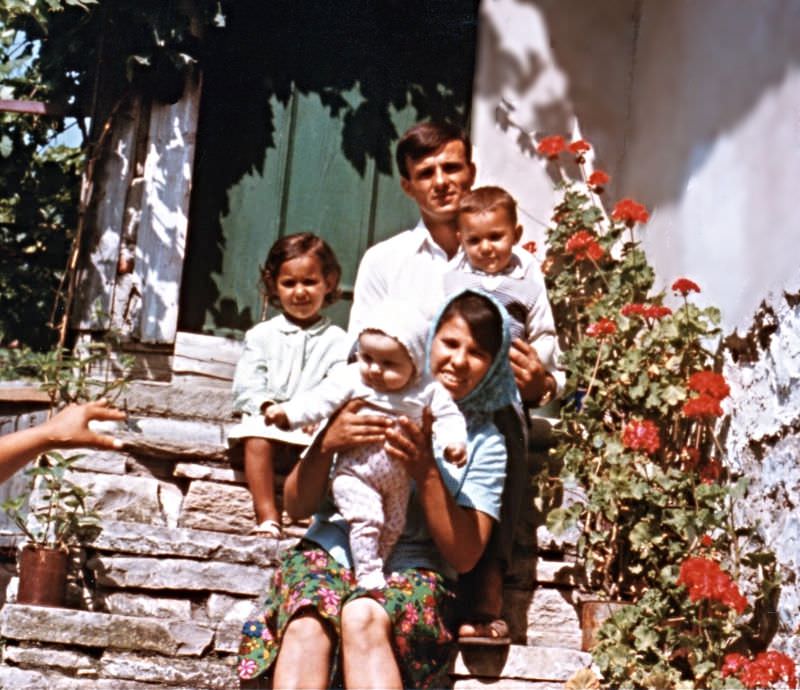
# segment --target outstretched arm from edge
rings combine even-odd
[[[100,449],[118,449],[123,446],[123,442],[110,436],[97,433],[88,428],[88,424],[90,420],[113,421],[125,420],[125,412],[110,407],[105,399],[78,405],[70,405],[41,425],[3,436],[0,440],[0,482],[4,481],[31,460],[41,453],[60,448],[92,447]]]
[[[421,427],[404,417],[398,418],[396,426],[386,432],[386,452],[403,464],[410,476],[415,480],[420,501],[431,536],[445,559],[459,572],[466,572],[474,567],[488,543],[494,521],[489,515],[478,510],[459,506],[445,485],[433,455],[431,444],[431,431],[432,419],[430,411],[426,409]]]

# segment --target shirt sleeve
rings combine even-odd
[[[232,388],[234,399],[234,409],[250,415],[259,415],[261,406],[270,399],[268,392],[268,382],[269,371],[267,355],[264,340],[266,334],[255,329],[250,329],[245,335],[243,352],[236,365]]]
[[[547,294],[544,278],[537,263],[533,261],[527,271],[527,279],[535,283],[539,288],[536,299],[527,316],[525,330],[529,344],[535,349],[546,371],[554,377],[557,386],[556,395],[560,395],[563,390],[565,382],[565,374],[559,367],[560,350],[551,306]]]
[[[433,431],[437,445],[442,448],[451,445],[465,445],[467,440],[467,432],[465,419],[449,393],[439,382],[433,382],[431,389],[430,409],[434,416]]]
[[[468,449],[470,457],[465,478],[455,498],[459,506],[478,510],[487,514],[495,520],[499,520],[503,487],[505,482],[507,453],[504,439],[494,424],[489,423],[478,433],[473,435]]]
[[[357,365],[335,366],[326,377],[317,385],[292,397],[292,400],[281,403],[292,429],[321,421],[328,417],[346,402],[353,397],[358,374]]]
[[[385,275],[386,267],[382,258],[381,245],[376,245],[366,251],[359,265],[354,285],[354,297],[350,312],[348,329],[348,333],[354,336],[358,334],[365,320],[387,296],[388,288]]]

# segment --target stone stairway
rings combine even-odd
[[[104,525],[101,535],[73,560],[73,576],[68,595],[68,609],[38,607],[15,604],[16,578],[11,578],[0,617],[0,635],[5,641],[0,669],[0,688],[7,690],[91,690],[200,689],[236,688],[235,663],[242,623],[272,577],[279,553],[293,545],[304,527],[292,526],[281,541],[246,535],[254,520],[243,474],[230,460],[224,445],[225,431],[230,424],[228,387],[138,383],[128,392],[126,404],[134,423],[125,452],[87,451],[76,467],[73,479],[92,489]],[[520,557],[508,577],[505,612],[514,644],[507,648],[462,648],[451,670],[457,690],[492,687],[546,690],[560,687],[577,669],[590,665],[591,657],[582,652],[569,544],[553,539],[530,518],[521,528]]]

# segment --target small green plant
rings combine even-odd
[[[665,292],[653,293],[654,275],[636,233],[649,217],[645,206],[623,198],[608,215],[599,199],[610,178],[604,171],[585,172],[584,155],[590,145],[582,140],[568,144],[559,136],[543,138],[538,149],[561,173],[563,197],[554,210],[543,269],[564,350],[563,363],[568,379],[552,458],[564,470],[556,481],[579,488],[586,501],[550,510],[546,521],[554,533],[575,526],[581,531],[578,546],[588,588],[608,598],[630,602],[603,625],[593,655],[607,688],[738,688],[766,664],[775,681],[794,684],[794,663],[773,651],[769,663],[744,655],[763,651],[774,631],[775,615],[769,616],[779,589],[774,556],[761,542],[755,525],[733,524],[734,504],[747,496],[747,481],[728,472],[717,430],[729,388],[720,372],[718,309],[698,307],[691,298],[701,288],[688,278],[679,278],[671,285],[679,306],[665,306]],[[572,155],[582,176],[570,181],[560,164],[563,154]]]
[[[27,470],[30,481],[26,491],[21,494],[2,503],[0,507],[19,528],[32,545],[40,548],[67,549],[72,545],[80,544],[95,537],[101,531],[99,516],[87,507],[88,491],[68,479],[67,473],[81,456],[77,455],[66,458],[56,451],[42,456],[38,465]]]

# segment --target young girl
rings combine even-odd
[[[262,273],[262,277],[269,303],[281,310],[280,314],[255,326],[246,333],[244,351],[237,365],[233,383],[234,407],[242,413],[242,421],[230,430],[229,443],[243,441],[245,473],[252,496],[257,525],[252,532],[275,538],[281,537],[280,514],[276,506],[274,484],[274,462],[279,453],[295,453],[285,442],[301,443],[275,427],[268,426],[263,417],[265,409],[271,404],[287,400],[299,392],[317,385],[332,366],[347,359],[349,340],[344,331],[319,312],[323,307],[334,302],[339,296],[338,286],[341,270],[333,251],[323,240],[310,233],[300,233],[278,239],[269,251]]]

